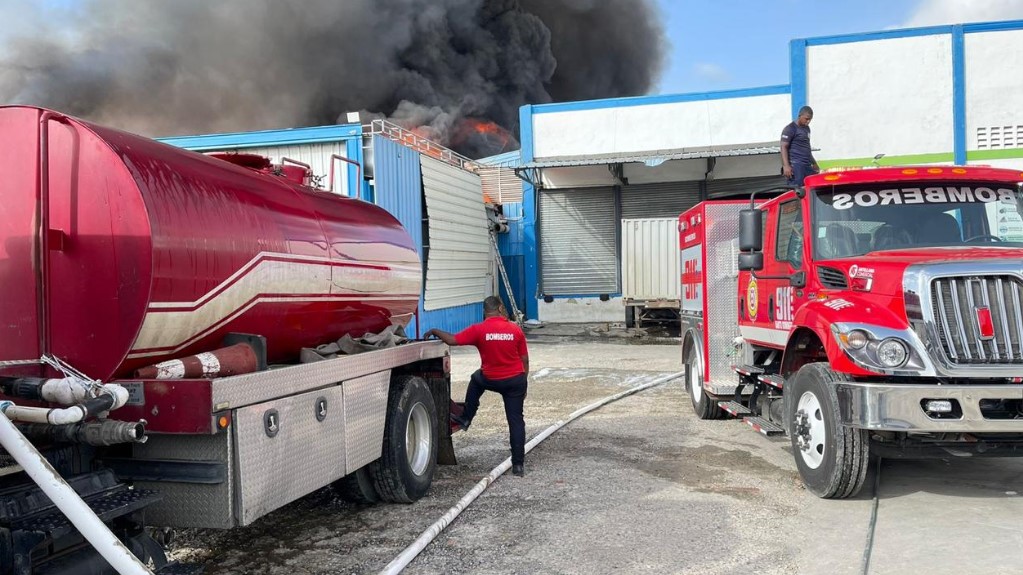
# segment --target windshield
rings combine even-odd
[[[1020,184],[957,181],[948,183],[930,181],[919,183],[891,183],[842,186],[817,190],[813,202],[813,229],[815,259],[827,259],[849,257],[876,251],[922,247],[984,245],[1023,247],[1023,189]]]

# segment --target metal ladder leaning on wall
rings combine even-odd
[[[495,233],[489,233],[488,235],[496,257],[496,262],[501,280],[508,296],[511,305],[515,323],[521,326],[524,321],[524,316],[518,308],[502,258],[498,246]]]

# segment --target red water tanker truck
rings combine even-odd
[[[409,323],[418,306],[422,273],[414,241],[394,217],[373,204],[306,187],[307,170],[249,155],[204,156],[36,107],[0,107],[0,169],[5,181],[0,193],[0,407],[7,417],[0,418],[0,574],[140,572],[131,555],[162,568],[165,555],[146,526],[225,528],[242,526],[318,488],[335,483],[345,496],[362,500],[415,501],[428,490],[437,463],[453,461],[447,422],[450,388],[448,348],[439,342],[417,342],[309,363],[299,363],[300,350]]]
[[[1023,440],[1023,174],[1015,170],[974,167],[926,166],[839,171],[810,176],[799,189],[767,189],[741,201],[705,201],[679,217],[683,306],[682,347],[686,389],[697,415],[704,420],[736,416],[764,435],[788,435],[800,475],[808,489],[822,498],[846,498],[861,490],[871,455],[903,458],[1020,455]]]

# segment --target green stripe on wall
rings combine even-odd
[[[940,163],[944,162],[951,163],[955,160],[953,152],[942,153],[922,154],[895,156],[885,156],[878,161],[878,166],[894,166],[920,164]],[[818,162],[822,169],[841,167],[861,167],[873,165],[873,157],[859,158],[824,160]],[[1021,155],[1016,157],[1023,157],[1023,150],[1020,150]],[[968,155],[968,159],[973,159],[972,155]]]
[[[985,150],[967,151],[967,161],[980,160],[1013,159],[1018,158],[1023,158],[1023,148],[1016,148],[1012,149]]]

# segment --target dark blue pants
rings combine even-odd
[[[522,465],[524,461],[525,433],[525,427],[523,415],[523,406],[527,393],[528,381],[525,373],[511,378],[499,380],[489,380],[483,376],[481,369],[476,371],[471,376],[465,399],[465,406],[462,416],[466,423],[471,423],[480,405],[480,398],[486,390],[498,393],[502,396],[510,435],[511,458],[513,465]]]
[[[811,175],[819,173],[819,170],[814,169],[810,164],[792,164],[793,176],[787,180],[787,184],[786,185],[795,187],[804,185],[804,179]]]

